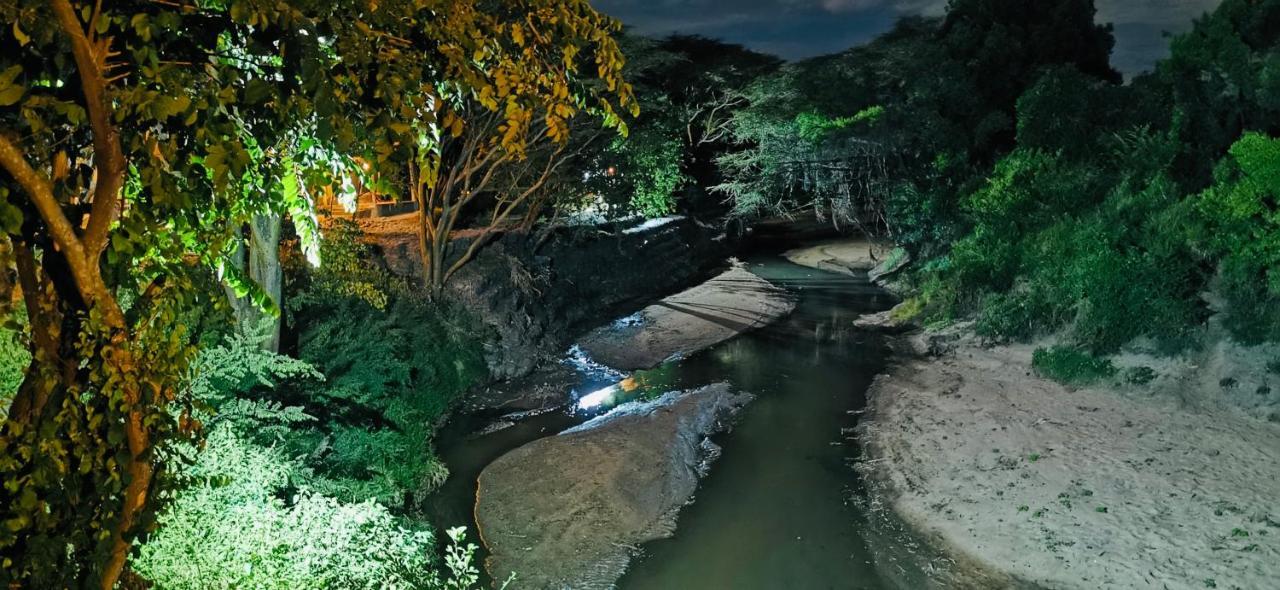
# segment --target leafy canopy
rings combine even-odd
[[[292,214],[300,234],[314,236],[309,194],[323,184],[344,185],[351,156],[398,168],[426,142],[429,154],[442,133],[459,135],[469,124],[455,112],[458,102],[471,98],[504,117],[496,144],[520,154],[533,120],[541,120],[557,140],[564,140],[565,120],[578,110],[599,113],[606,125],[622,126],[616,112],[635,106],[613,35],[618,25],[580,0],[528,0],[476,3],[457,0],[211,1],[108,4],[73,1],[5,0],[0,6],[7,27],[0,40],[0,224],[13,248],[2,247],[4,271],[21,277],[36,355],[0,436],[1,504],[0,583],[40,580],[111,586],[120,573],[133,537],[149,529],[162,491],[169,485],[158,452],[199,425],[189,418],[182,386],[197,343],[198,331],[180,321],[222,300],[209,278],[215,274],[243,294],[257,290],[223,264],[243,224],[256,214]]]

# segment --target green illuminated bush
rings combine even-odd
[[[9,325],[0,326],[0,416],[4,416],[13,397],[21,385],[31,358],[29,352],[22,339],[19,330],[23,328],[16,318],[20,317],[25,314],[18,313]]]
[[[444,566],[436,561],[432,535],[423,525],[405,519],[374,499],[389,490],[406,491],[397,481],[343,480],[313,468],[314,457],[326,457],[326,449],[364,449],[368,461],[376,464],[389,449],[424,453],[423,461],[436,461],[423,437],[415,448],[403,448],[406,438],[388,444],[381,433],[350,425],[333,438],[341,440],[322,447],[303,448],[319,425],[316,416],[334,409],[316,404],[314,416],[304,407],[283,404],[278,390],[294,388],[321,392],[332,386],[310,363],[262,350],[258,331],[243,326],[218,345],[200,352],[189,388],[206,415],[207,435],[200,450],[184,445],[169,460],[180,485],[167,509],[159,516],[159,527],[140,547],[132,562],[134,571],[160,588],[183,590],[211,588],[297,589],[466,588],[474,586],[473,546],[466,546],[459,531],[449,532],[455,543]]]
[[[424,530],[408,527],[376,502],[346,503],[299,488],[307,478],[304,468],[286,457],[279,448],[261,446],[239,435],[230,426],[214,427],[192,467],[182,475],[189,482],[159,519],[160,528],[140,548],[132,566],[136,572],[161,588],[176,590],[251,588],[291,590],[351,588],[427,588],[434,579],[432,535]]]
[[[297,334],[297,356],[326,377],[323,384],[293,380],[268,393],[269,398],[287,406],[298,406],[323,419],[292,430],[283,442],[294,453],[306,456],[315,473],[315,488],[342,499],[356,501],[373,498],[398,508],[409,497],[432,491],[442,483],[448,471],[435,454],[430,441],[437,424],[461,394],[487,375],[479,329],[465,311],[445,302],[426,300],[404,281],[377,264],[377,256],[362,242],[358,227],[347,226],[326,235],[320,246],[323,260],[334,263],[312,270],[298,264],[289,265],[289,297],[292,321]]]
[[[998,163],[986,185],[966,200],[966,211],[972,221],[972,231],[953,245],[946,264],[933,267],[935,292],[953,291],[950,299],[935,298],[934,314],[976,315],[978,333],[996,340],[1024,340],[1039,335],[1065,330],[1069,341],[1094,353],[1108,354],[1139,337],[1149,336],[1169,350],[1184,347],[1206,313],[1197,295],[1208,280],[1187,240],[1190,216],[1180,200],[1179,188],[1159,171],[1171,158],[1168,137],[1138,130],[1116,137],[1106,161],[1120,163],[1115,169],[1102,162],[1065,160],[1063,156],[1032,150],[1017,150]]]

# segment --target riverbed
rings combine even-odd
[[[773,255],[748,260],[748,270],[798,295],[798,306],[789,317],[685,358],[672,359],[654,369],[625,374],[591,366],[578,359],[565,386],[567,408],[498,423],[498,429],[478,436],[474,433],[495,421],[493,414],[458,418],[440,437],[440,450],[453,474],[430,508],[436,523],[472,525],[476,478],[484,467],[512,449],[599,416],[618,404],[722,381],[756,396],[731,431],[715,438],[723,453],[697,491],[695,502],[681,512],[674,537],[645,544],[642,555],[617,584],[622,589],[708,588],[899,588],[917,576],[899,563],[886,564],[884,538],[853,465],[860,453],[853,436],[869,384],[885,365],[887,350],[879,336],[852,326],[858,316],[888,308],[893,298],[857,274],[852,276],[801,267]],[[628,387],[612,387],[627,378]]]

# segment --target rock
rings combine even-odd
[[[522,413],[536,413],[565,406],[571,401],[569,393],[577,381],[577,376],[574,370],[561,363],[552,363],[543,365],[526,377],[494,383],[486,387],[472,391],[463,403],[462,408],[465,412],[474,413],[493,411],[505,414]]]
[[[914,321],[900,319],[895,316],[892,309],[882,312],[860,316],[853,323],[855,328],[879,333],[895,335],[905,333],[918,327]]]
[[[727,384],[715,384],[697,390],[669,393],[655,401],[627,404],[607,415],[555,436],[541,439],[514,450],[488,466],[479,476],[476,515],[480,534],[491,554],[486,566],[496,581],[517,573],[516,587],[531,589],[554,588],[609,589],[622,574],[641,543],[673,534],[679,509],[690,501],[700,476],[720,450],[707,437],[726,428],[730,420],[752,396],[733,392]]]
[[[746,331],[766,325],[788,314],[795,308],[795,297],[741,267],[734,267],[707,282],[678,294],[666,298],[642,310],[635,321],[615,322],[596,329],[583,338],[580,345],[594,361],[619,370],[637,370],[651,368],[670,358],[685,356],[709,347]]]
[[[910,255],[905,249],[897,248],[890,252],[881,262],[868,272],[868,277],[873,283],[881,284],[883,280],[889,278],[908,266],[912,260]]]
[[[885,253],[884,246],[872,242],[863,237],[850,237],[836,240],[829,240],[784,252],[783,257],[796,264],[851,276],[858,276],[867,272],[874,268]]]

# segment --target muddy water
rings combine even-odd
[[[901,571],[884,578],[884,558],[878,568],[872,556],[883,554],[874,534],[859,478],[850,465],[859,452],[850,437],[868,385],[885,361],[885,349],[878,337],[851,327],[857,315],[889,307],[889,296],[862,279],[813,270],[770,257],[751,262],[751,271],[800,295],[795,314],[770,327],[749,333],[693,356],[633,375],[626,392],[615,386],[600,405],[538,416],[483,437],[461,437],[477,424],[461,421],[442,437],[441,451],[454,474],[432,508],[435,523],[471,523],[476,477],[484,466],[509,450],[540,437],[547,436],[631,399],[723,381],[759,396],[743,413],[734,431],[715,438],[724,452],[698,490],[695,502],[682,511],[676,536],[649,544],[618,586],[625,590],[693,588],[774,589],[876,589],[902,586]],[[617,382],[621,376],[582,371],[578,376],[574,398],[600,399],[589,395]]]

